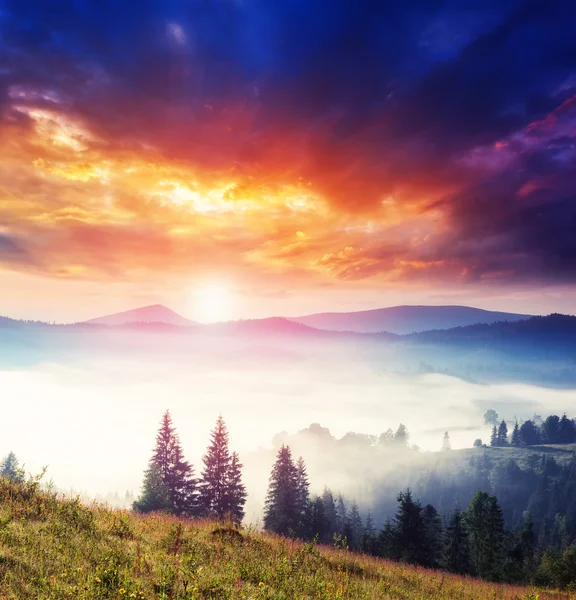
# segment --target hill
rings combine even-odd
[[[91,319],[83,322],[87,324],[115,326],[136,323],[161,323],[180,326],[187,326],[194,325],[194,322],[183,317],[174,311],[162,305],[153,305],[116,313]]]
[[[3,479],[0,483],[0,597],[6,600],[33,598],[63,599],[73,597],[91,600],[108,598],[207,599],[331,599],[338,598],[354,600],[438,598],[466,600],[479,598],[560,600],[570,598],[568,594],[551,591],[536,592],[524,587],[500,585],[353,554],[347,551],[301,543],[248,530],[239,531],[208,521],[192,521],[159,514],[144,516],[124,511],[115,511],[102,506],[85,507],[76,499],[58,499],[55,495],[38,491],[36,482],[17,485]]]
[[[333,313],[322,313],[292,318],[291,320],[320,329],[339,331],[352,331],[360,333],[376,333],[384,331],[400,335],[430,330],[445,329],[482,323],[492,323],[502,321],[516,321],[528,319],[531,315],[490,311],[464,306],[397,306],[393,307],[355,312]]]

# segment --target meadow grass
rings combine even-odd
[[[240,530],[211,521],[179,519],[165,514],[140,515],[99,505],[85,506],[77,499],[67,499],[39,490],[37,480],[18,485],[0,479],[0,596],[1,600],[82,598],[87,600],[108,598],[127,599],[276,599],[280,600],[313,599],[437,599],[567,600],[576,599],[576,594],[495,584],[351,553],[345,550],[303,543],[247,529]]]

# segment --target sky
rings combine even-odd
[[[143,0],[136,3],[107,0],[0,0],[0,315],[70,321],[161,302],[190,317],[200,317],[201,306],[215,306],[207,316],[214,319],[299,314],[328,310],[356,310],[396,304],[465,304],[524,313],[572,312],[576,293],[576,68],[575,3],[571,0],[413,0],[402,2],[351,0]]]

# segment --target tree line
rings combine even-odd
[[[576,443],[576,424],[574,420],[567,417],[565,413],[560,417],[556,415],[550,415],[544,420],[537,414],[533,418],[520,423],[516,420],[510,433],[508,429],[508,425],[505,420],[498,421],[498,414],[492,408],[484,414],[485,423],[492,426],[490,446],[526,446]],[[474,442],[474,446],[482,446],[482,441],[478,439]]]

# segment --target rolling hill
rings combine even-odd
[[[528,319],[532,315],[490,311],[464,306],[399,306],[356,312],[332,313],[322,313],[299,317],[291,318],[292,321],[320,329],[336,331],[352,331],[360,333],[370,333],[387,332],[402,335],[429,330],[446,329],[482,323],[487,324],[504,321],[512,322]]]
[[[478,598],[497,598],[501,600],[566,599],[568,594],[551,590],[536,591],[526,587],[497,584],[352,553],[344,550],[304,543],[250,530],[238,530],[215,522],[183,519],[157,513],[145,516],[100,506],[85,507],[76,499],[59,499],[55,494],[38,491],[36,483],[16,484],[0,478],[0,597],[7,600],[31,598],[124,598],[285,599],[300,598],[326,600],[336,598],[362,600],[389,598],[408,600],[425,598],[470,600]]]

